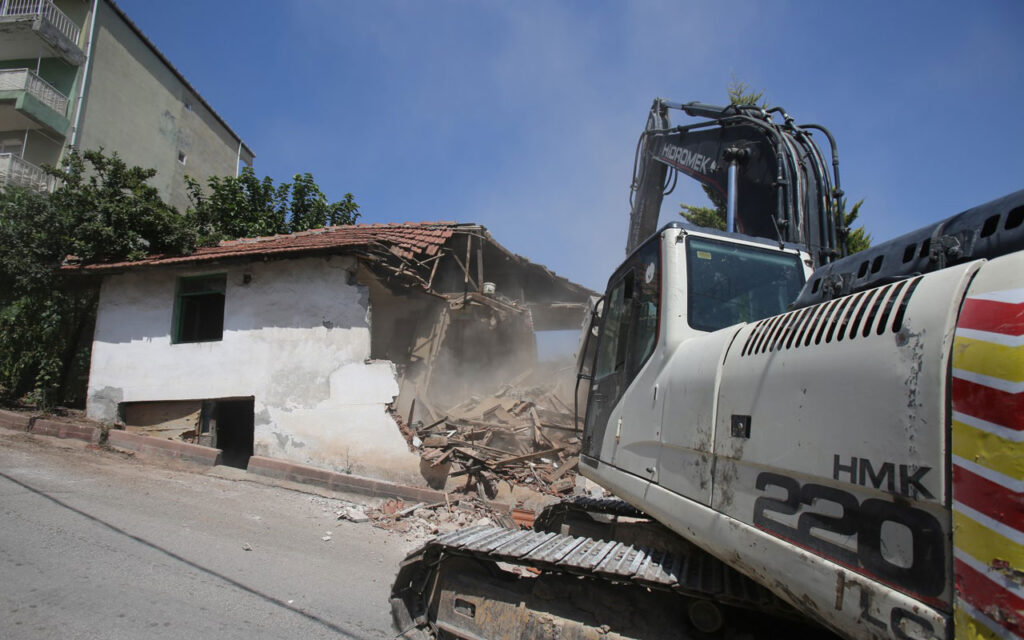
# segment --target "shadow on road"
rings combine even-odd
[[[346,637],[361,640],[361,637],[338,625],[297,608],[279,599],[256,590],[229,577],[202,566],[169,550],[121,529],[116,526],[72,506],[48,494],[4,473],[0,472],[1,477],[25,489],[116,533],[148,547],[188,566],[227,583],[245,592],[260,598],[267,602],[297,614],[330,630]]]

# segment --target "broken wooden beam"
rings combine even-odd
[[[496,468],[510,464],[527,461],[535,458],[554,455],[563,450],[562,446],[554,449],[543,450],[488,463],[491,468]]]

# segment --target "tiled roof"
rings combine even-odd
[[[72,265],[64,266],[65,270],[75,269],[90,272],[163,265],[197,263],[244,257],[275,256],[323,252],[341,248],[354,251],[362,247],[383,247],[400,258],[421,260],[435,255],[451,236],[457,225],[452,222],[407,222],[396,224],[366,224],[328,227],[289,234],[224,241],[215,246],[198,248],[194,253],[186,255],[153,255],[141,260],[86,265],[79,267]]]

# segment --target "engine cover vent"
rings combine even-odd
[[[906,308],[922,277],[918,276],[913,278],[839,298],[820,304],[762,320],[755,324],[742,349],[741,357],[809,346],[867,337],[873,334],[881,335],[887,331],[897,333],[901,330]]]

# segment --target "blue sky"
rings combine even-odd
[[[332,200],[353,192],[366,222],[450,220],[483,223],[504,246],[597,290],[623,257],[633,152],[653,97],[723,103],[730,78],[741,79],[801,121],[826,125],[838,138],[843,187],[852,201],[865,198],[861,220],[878,242],[1024,187],[1024,119],[1018,112],[1024,103],[1024,3],[1015,1],[935,2],[838,2],[482,1],[179,1],[117,0],[120,5],[257,154],[255,172],[282,181],[309,170]],[[672,220],[680,202],[700,203],[705,197],[689,182],[666,199],[661,222]]]

